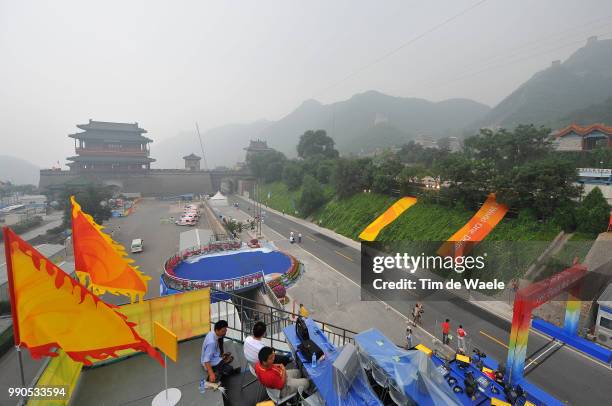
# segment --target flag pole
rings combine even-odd
[[[22,355],[21,349],[19,345],[16,345],[15,347],[18,355],[18,359],[20,372],[21,382],[22,387],[26,387],[24,372],[23,364]]]
[[[168,391],[167,366],[167,356],[164,352],[164,359],[165,383],[165,390],[166,402],[168,402]]]
[[[12,265],[11,246],[12,240],[9,235],[14,232],[7,227],[2,228],[3,233],[6,263],[7,270],[8,288],[13,326],[13,332],[15,347],[17,352],[20,371],[21,383],[24,388],[25,386],[25,381],[22,356],[20,345],[19,325],[17,315],[17,309],[15,299],[14,279]]]

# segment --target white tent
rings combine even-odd
[[[228,206],[228,204],[227,197],[223,195],[219,190],[215,195],[210,198],[210,205],[218,207],[223,206]]]

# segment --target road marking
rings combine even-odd
[[[562,344],[560,344],[556,341],[554,341],[552,346],[551,346],[545,351],[540,354],[534,359],[533,359],[525,366],[524,370],[525,370],[531,365],[534,363],[538,364],[535,362],[551,350],[559,347]]]
[[[509,347],[507,345],[496,338],[492,336],[481,330],[481,331],[478,332],[483,335],[507,349],[509,349]]]
[[[491,340],[504,347],[507,349],[509,349],[508,345],[502,342],[498,339],[492,336],[481,330],[480,329],[479,333],[485,336]],[[537,361],[530,358],[529,359],[528,359],[530,362],[529,366],[532,363],[538,364],[538,362]]]
[[[317,242],[315,241],[317,240],[312,237],[308,235],[305,235],[305,237],[313,241],[313,242]]]
[[[564,350],[565,349],[569,350],[582,357],[598,365],[603,367],[608,370],[612,371],[612,366],[586,355],[578,350],[570,346],[564,346]],[[530,328],[530,332],[534,333],[545,339],[549,339],[549,341],[552,337],[546,335],[537,330]]]
[[[334,250],[335,253],[339,255],[352,262],[354,262],[353,259],[343,254],[338,251]]]

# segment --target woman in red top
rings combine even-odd
[[[280,397],[284,398],[299,391],[301,393],[309,387],[310,383],[308,379],[302,378],[299,370],[294,369],[286,370],[282,364],[274,364],[275,353],[271,347],[263,347],[259,352],[258,357],[259,361],[255,366],[255,370],[257,377],[263,386],[267,388],[281,390]]]

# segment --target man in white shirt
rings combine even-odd
[[[249,363],[254,366],[258,361],[258,355],[260,350],[267,345],[263,341],[266,331],[266,323],[259,321],[253,325],[252,335],[246,338],[243,345],[244,356]],[[289,356],[276,353],[274,361],[275,364],[282,364],[285,366],[291,362],[291,358]]]

